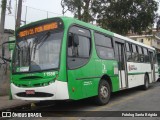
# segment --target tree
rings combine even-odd
[[[91,14],[92,13],[91,10],[92,6],[91,8],[92,2],[95,0],[62,0],[61,3],[61,5],[63,9],[62,13],[64,14],[67,10],[73,13],[74,15],[74,17],[78,18],[80,20],[87,22],[93,21],[93,18]],[[66,6],[66,11],[65,9]]]
[[[0,35],[2,35],[4,31],[5,20],[5,16],[6,10],[7,0],[2,0],[2,1],[1,5],[2,3],[1,8],[1,18],[0,31]]]
[[[22,9],[22,0],[19,0],[18,3],[18,9],[17,13],[16,24],[15,28],[16,28],[20,27],[21,23],[21,19]]]
[[[63,8],[67,7],[67,10],[71,11],[77,19],[87,22],[90,22],[94,20],[98,23],[98,25],[105,29],[108,29],[112,31],[120,34],[125,35],[130,31],[134,32],[135,33],[141,34],[141,32],[146,30],[148,26],[149,26],[153,25],[154,21],[157,16],[156,12],[158,9],[158,3],[154,0],[62,0],[62,4],[61,4]]]
[[[102,27],[106,29],[108,29],[114,32],[125,35],[127,34],[129,30],[131,30],[135,33],[137,33],[141,34],[141,32],[146,30],[149,25],[154,23],[154,20],[157,15],[156,16],[156,12],[158,8],[158,4],[156,1],[152,0],[94,0],[92,7],[92,10],[95,15],[96,15],[97,23]]]

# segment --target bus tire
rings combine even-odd
[[[98,94],[95,98],[95,100],[96,104],[100,105],[104,105],[108,103],[110,98],[111,92],[111,88],[109,84],[106,80],[100,80],[99,86],[98,89]]]
[[[144,82],[143,89],[146,90],[149,88],[149,78],[147,74],[145,74],[144,78]]]

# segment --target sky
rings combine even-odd
[[[47,11],[49,11],[48,13],[48,17],[53,17],[62,16],[62,13],[61,0],[23,0],[22,17],[22,21],[23,21],[27,21],[25,22],[28,23],[35,21],[47,18]],[[12,13],[11,14],[7,14],[9,13],[7,9],[6,15],[6,19],[5,28],[8,29],[15,29],[15,15],[16,11],[15,13],[16,5],[16,0],[11,0],[11,9]],[[65,16],[73,17],[73,15],[68,11],[66,14],[65,12]],[[9,0],[6,1],[8,2],[7,4],[9,5]],[[26,24],[23,22],[22,23],[22,25]],[[27,7],[27,11],[26,13],[26,9]],[[1,0],[0,0],[0,2],[1,4]]]
[[[62,14],[61,0],[24,0],[24,3],[23,4],[31,7],[43,10],[50,11],[55,13]],[[70,16],[72,15],[70,12],[66,12],[68,13],[65,15]]]

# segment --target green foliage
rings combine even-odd
[[[127,34],[129,30],[132,30],[132,32],[141,34],[141,31],[145,31],[149,25],[154,23],[154,20],[156,16],[156,12],[158,8],[158,4],[156,1],[152,0],[101,0],[95,0],[93,4],[93,11],[97,16],[97,21],[99,25],[106,29],[109,29],[114,32],[125,35]]]
[[[63,0],[61,1],[61,5],[64,9],[64,6],[68,8],[66,9],[74,14],[74,17],[78,18],[80,20],[87,22],[89,22],[93,20],[91,13],[93,12],[91,12],[91,8],[92,2],[95,0]]]
[[[2,3],[1,5],[3,12],[6,8],[7,0],[3,0],[1,1]]]
[[[154,0],[61,0],[63,1],[63,5],[67,7],[69,11],[73,12],[75,17],[81,20],[86,22],[90,22],[94,20],[98,23],[98,25],[105,29],[108,29],[114,32],[121,34],[126,35],[130,30],[135,33],[141,34],[141,31],[146,31],[147,27],[153,24],[155,19],[157,16],[156,12],[158,8],[158,3]]]

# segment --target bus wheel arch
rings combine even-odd
[[[112,82],[110,77],[106,74],[105,74],[101,77],[100,81],[103,80],[107,81],[109,84],[111,89],[111,93],[113,89],[112,86]],[[99,83],[100,83],[100,82],[99,81]]]
[[[111,81],[109,77],[110,76],[103,75],[105,76],[102,76],[99,82],[98,89],[98,94],[95,98],[95,100],[96,104],[100,105],[104,105],[108,103],[110,99],[111,93],[112,92]]]
[[[141,87],[145,90],[146,90],[150,87],[149,86],[150,81],[148,72],[147,71],[144,75],[144,85]]]
[[[149,74],[148,72],[147,72],[145,72],[145,75],[147,75],[149,79]]]

